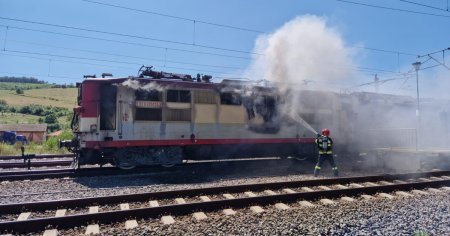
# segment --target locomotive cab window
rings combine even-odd
[[[171,102],[186,103],[190,103],[191,101],[191,92],[188,90],[167,90],[167,102]]]
[[[242,104],[242,100],[240,95],[235,93],[221,93],[220,96],[221,104],[226,105],[236,105],[238,106]]]

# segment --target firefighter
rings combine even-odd
[[[325,127],[322,131],[322,135],[318,134],[318,136],[315,141],[317,145],[319,152],[318,162],[317,163],[314,170],[314,176],[316,177],[319,173],[321,169],[322,165],[324,161],[328,161],[330,164],[332,168],[333,174],[334,176],[338,176],[338,169],[334,161],[332,147],[333,149],[333,141],[330,136],[330,130],[326,128]]]

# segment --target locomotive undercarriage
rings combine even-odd
[[[118,168],[123,169],[131,169],[137,166],[146,165],[160,165],[168,167],[173,165],[182,163],[183,157],[183,151],[181,147],[171,146],[173,147],[141,147],[123,148],[119,149],[114,153],[113,158],[113,162]]]
[[[95,149],[82,149],[77,155],[76,161],[78,166],[89,164],[98,164],[102,165],[110,163],[121,169],[132,169],[137,166],[154,165],[161,165],[167,167],[182,163],[183,157],[183,151],[181,147],[170,146],[172,147],[134,147],[111,149],[103,149],[99,150]]]

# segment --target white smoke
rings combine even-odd
[[[271,34],[260,35],[256,41],[254,51],[264,55],[256,55],[250,66],[246,71],[244,77],[255,78],[262,78],[276,83],[281,90],[294,87],[301,89],[317,89],[322,90],[337,89],[336,85],[343,87],[354,77],[353,63],[352,56],[355,51],[351,48],[346,46],[339,33],[336,29],[329,26],[324,18],[311,15],[297,17],[288,22]]]
[[[134,90],[141,90],[150,91],[154,90],[161,91],[164,89],[156,83],[154,82],[153,82],[142,84],[137,80],[129,79],[122,83],[121,84],[122,86],[133,89]]]
[[[298,122],[313,133],[317,133],[311,126],[300,117],[300,90],[338,90],[351,83],[356,74],[354,70],[352,55],[356,52],[351,48],[346,46],[341,36],[337,30],[328,25],[325,19],[317,16],[309,15],[297,17],[288,22],[271,34],[265,34],[258,37],[255,44],[254,51],[264,55],[256,55],[248,69],[244,72],[244,77],[255,78],[261,78],[273,82],[283,95],[285,101],[283,105],[280,109],[282,114]]]

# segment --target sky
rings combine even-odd
[[[105,72],[121,77],[136,76],[141,65],[154,66],[154,70],[194,75],[198,73],[212,75],[214,83],[226,78],[243,78],[258,81],[286,81],[305,89],[328,89],[340,92],[368,91],[416,96],[416,73],[411,64],[418,61],[423,63],[418,73],[422,96],[449,98],[447,90],[450,86],[450,50],[442,51],[450,47],[450,13],[447,0],[272,0],[251,1],[231,0],[224,1],[186,0],[146,1],[142,0],[63,0],[0,0],[0,76],[17,76],[34,77],[51,83],[66,84],[83,81],[83,75],[100,75]],[[377,87],[373,82],[376,75],[380,82]]]

